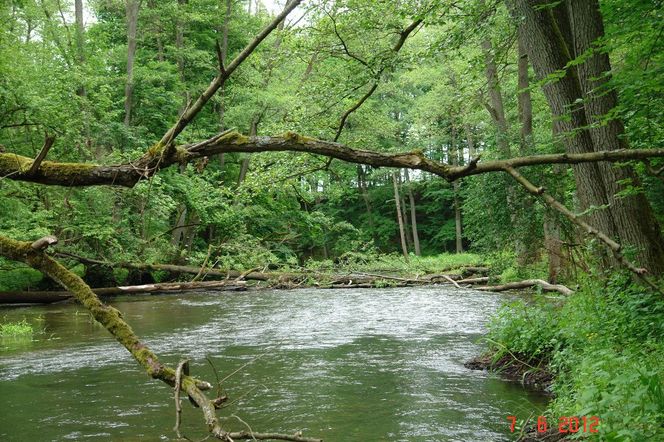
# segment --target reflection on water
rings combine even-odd
[[[161,356],[162,360],[173,365],[183,358],[190,358],[194,374],[211,381],[216,378],[205,357],[214,364],[221,378],[250,361],[254,361],[223,384],[232,398],[240,399],[223,412],[227,428],[242,430],[243,425],[234,415],[249,423],[255,431],[270,430],[288,433],[302,430],[305,435],[321,437],[328,441],[465,441],[510,440],[507,415],[527,415],[544,407],[545,399],[488,374],[465,369],[462,364],[480,350],[476,341],[482,335],[487,317],[496,310],[506,296],[444,287],[349,290],[311,290],[217,293],[126,298],[113,302],[138,334]],[[174,407],[169,388],[147,378],[123,349],[77,305],[62,305],[4,310],[2,315],[7,321],[39,319],[42,332],[26,345],[0,341],[0,393],[6,405],[0,415],[0,440],[167,440],[173,437]],[[185,405],[184,430],[192,437],[203,436],[205,431],[200,413]]]

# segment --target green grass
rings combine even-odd
[[[22,321],[11,323],[0,324],[0,337],[23,337],[32,336],[34,331],[32,326],[24,319]]]
[[[407,263],[402,254],[378,254],[350,253],[344,254],[336,265],[329,261],[309,261],[306,267],[312,270],[327,271],[349,271],[394,273],[406,275],[435,273],[451,271],[466,266],[476,266],[483,262],[481,255],[469,253],[457,254],[442,254],[431,256],[420,256],[410,255]]]

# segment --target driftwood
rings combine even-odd
[[[574,292],[564,285],[552,284],[540,279],[531,279],[517,282],[513,282],[500,285],[488,286],[475,287],[476,290],[500,292],[508,290],[529,288],[531,287],[538,286],[545,291],[556,291],[564,295],[570,295]]]
[[[459,284],[475,284],[488,283],[490,278],[488,277],[477,277],[473,278],[467,278],[456,281]]]
[[[233,270],[224,270],[205,267],[176,265],[170,264],[149,264],[120,262],[116,263],[92,259],[65,252],[58,252],[57,255],[64,258],[72,258],[84,264],[91,265],[98,265],[113,268],[122,268],[147,271],[164,271],[174,274],[202,274],[209,277],[232,279],[274,282],[277,288],[292,288],[295,283],[299,287],[303,281],[310,277],[322,281],[331,280],[329,286],[343,285],[350,286],[357,284],[373,284],[382,280],[396,281],[395,286],[419,285],[446,282],[453,283],[457,280],[462,279],[462,275],[454,274],[439,274],[423,275],[417,278],[407,278],[390,275],[362,272],[353,272],[343,275],[308,271],[296,272],[263,272],[252,270],[241,272]],[[485,271],[486,267],[465,267],[464,269],[472,274]]]
[[[110,297],[131,294],[135,294],[161,292],[182,291],[210,289],[229,291],[246,290],[246,283],[242,281],[204,281],[202,282],[184,282],[138,285],[136,286],[124,286],[101,288],[92,288],[93,292],[100,297]],[[18,292],[0,292],[0,304],[27,303],[52,303],[67,300],[73,297],[73,294],[68,291],[20,291]]]

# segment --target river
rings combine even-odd
[[[220,413],[227,428],[241,430],[246,422],[255,431],[296,432],[330,441],[512,441],[507,415],[537,415],[546,406],[546,398],[490,374],[466,369],[462,363],[481,351],[480,340],[489,317],[510,295],[437,287],[330,290],[301,289],[288,291],[226,292],[116,298],[113,302],[141,338],[167,363],[174,365],[182,358],[190,358],[192,374],[214,383],[215,376],[206,356],[222,378],[249,363],[222,384],[234,403]],[[0,414],[0,441],[90,440],[174,440],[174,406],[171,388],[148,378],[123,348],[77,304],[4,309],[0,310],[0,322],[25,319],[39,331],[30,339],[0,339],[0,393],[3,405]],[[206,435],[201,413],[183,401],[183,433],[193,439]]]

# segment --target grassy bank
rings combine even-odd
[[[664,441],[664,302],[660,295],[651,293],[631,283],[628,277],[616,276],[603,286],[589,281],[573,295],[565,299],[541,298],[527,304],[521,301],[505,306],[492,321],[487,339],[488,346],[494,360],[517,359],[535,367],[546,366],[555,375],[551,388],[554,398],[546,413],[548,422],[557,426],[561,416],[596,416],[600,418],[597,434],[579,432],[574,436],[606,441]],[[523,421],[529,416],[517,416]]]

